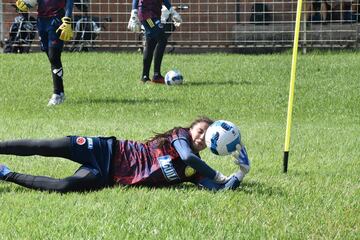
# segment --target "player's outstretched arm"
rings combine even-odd
[[[228,181],[228,177],[219,172],[214,170],[196,155],[193,153],[188,142],[184,139],[176,139],[173,143],[173,145],[179,154],[181,159],[189,166],[193,168],[199,172],[199,173],[207,178],[211,179],[217,183],[221,183],[220,184],[224,183]]]

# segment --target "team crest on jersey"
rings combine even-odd
[[[185,176],[188,177],[189,177],[195,174],[196,172],[196,170],[189,166],[188,165],[185,169]]]
[[[80,146],[85,144],[86,143],[86,139],[83,137],[77,137],[76,142],[79,146],[80,144]]]
[[[159,164],[164,176],[169,182],[172,181],[180,179],[172,163],[171,158],[169,155],[165,155],[167,156],[162,156],[157,158]]]

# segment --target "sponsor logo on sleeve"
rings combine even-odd
[[[180,179],[172,163],[171,158],[168,154],[167,156],[162,156],[157,158],[159,164],[163,173],[163,174],[167,180],[167,181],[172,182],[170,181],[178,180]]]

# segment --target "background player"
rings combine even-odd
[[[143,54],[143,70],[141,80],[143,83],[150,81],[149,74],[152,60],[154,55],[154,74],[151,82],[164,84],[164,78],[161,74],[161,64],[169,35],[165,33],[165,29],[164,25],[161,21],[162,3],[168,9],[175,26],[178,27],[182,22],[181,17],[173,8],[168,0],[159,1],[157,0],[133,0],[131,15],[128,25],[128,29],[134,32],[140,32],[141,24],[145,30],[145,36],[146,42]]]
[[[51,65],[51,69],[53,82],[53,94],[47,105],[49,106],[61,104],[65,99],[63,80],[63,71],[61,59],[61,55],[64,43],[64,41],[69,41],[73,35],[71,24],[71,19],[73,7],[73,0],[38,0],[37,19],[37,27],[40,39],[42,51],[46,52]],[[17,0],[16,5],[20,11],[26,12],[30,9],[23,0]]]
[[[0,154],[9,154],[23,156],[38,155],[52,157],[60,157],[72,160],[82,165],[74,175],[63,179],[56,179],[48,177],[27,175],[10,171],[5,165],[0,165],[0,179],[18,184],[31,189],[64,192],[94,190],[103,188],[108,186],[119,185],[162,187],[186,182],[190,182],[211,190],[228,189],[236,189],[249,169],[249,162],[244,146],[241,155],[237,156],[237,164],[246,165],[247,171],[239,171],[230,177],[226,177],[206,164],[200,157],[199,152],[205,149],[205,134],[208,127],[213,121],[205,116],[195,120],[188,128],[176,127],[164,133],[158,134],[144,143],[127,140],[117,140],[113,137],[106,138],[100,137],[84,137],[74,136],[51,140],[21,140],[0,142]]]

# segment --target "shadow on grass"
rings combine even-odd
[[[240,186],[239,190],[248,194],[256,194],[270,196],[284,196],[285,194],[282,190],[282,189],[277,187],[271,186],[269,186],[263,183],[252,181],[248,181],[250,182],[243,182]]]
[[[276,187],[270,187],[263,183],[252,181],[248,182],[243,182],[240,186],[235,192],[243,192],[247,194],[254,194],[270,196],[283,196],[286,194],[280,188]],[[162,189],[177,190],[188,191],[201,190],[208,191],[204,188],[202,188],[192,184],[179,184],[177,185],[160,187],[142,186],[115,186],[97,189],[85,191],[77,192],[80,194],[87,194],[93,192],[97,192],[107,188],[116,188],[120,187],[124,189],[128,188],[129,189],[146,189],[151,190]],[[0,184],[0,194],[12,192],[16,192],[17,193],[27,191],[36,191],[38,190],[29,189],[19,186],[13,186],[9,182],[4,184]],[[65,194],[63,193],[57,193],[60,194]],[[216,191],[213,192],[216,193]],[[222,191],[217,191],[220,192]]]
[[[234,190],[234,192],[243,192],[246,194],[253,194],[269,196],[284,196],[285,194],[282,190],[281,188],[267,186],[266,184],[258,182],[252,181],[248,182],[243,182],[238,189]],[[139,189],[146,189],[150,190],[163,189],[175,190],[188,191],[195,191],[197,190],[202,191],[206,191],[216,193],[220,193],[223,191],[232,191],[230,190],[211,191],[193,184],[188,183],[184,183],[176,185],[160,187],[142,186],[124,186],[124,188],[134,189],[138,188]]]
[[[246,194],[252,194],[270,196],[283,196],[286,194],[280,188],[268,186],[266,184],[258,182],[252,181],[248,182],[243,182],[238,189],[234,190],[234,192],[243,192]],[[204,188],[191,184],[179,184],[177,185],[170,186],[164,187],[157,187],[131,186],[128,187],[132,188],[142,188],[154,190],[159,189],[163,189],[191,191],[201,190],[216,193],[220,193],[223,191],[229,191],[231,190],[210,191]]]
[[[102,97],[104,98],[79,99],[72,102],[75,104],[121,104],[134,105],[143,104],[162,103],[175,103],[175,100],[167,99],[151,99],[147,98],[137,99],[120,99],[116,98]]]
[[[31,190],[20,186],[16,186],[15,184],[9,183],[0,183],[0,194],[8,193],[13,192],[11,193],[15,192],[18,193],[23,192],[27,190]]]
[[[184,86],[185,85],[194,86],[205,86],[216,85],[214,86],[228,85],[232,86],[233,85],[249,85],[253,84],[252,82],[248,81],[239,81],[229,80],[229,81],[205,82],[185,82]]]

